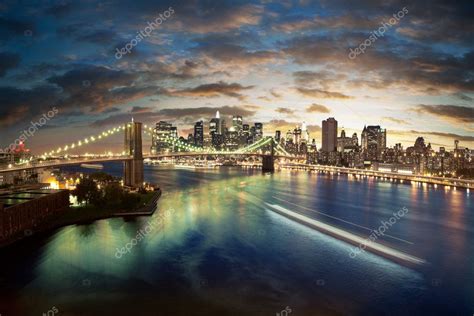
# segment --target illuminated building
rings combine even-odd
[[[204,139],[204,125],[202,120],[197,122],[196,122],[194,126],[194,133],[193,137],[194,139],[194,145],[197,147],[203,147]]]
[[[337,138],[337,151],[339,152],[343,152],[346,148],[350,148],[354,147],[353,144],[353,138],[349,137],[346,137],[345,131],[346,130],[342,129],[341,134],[341,136]]]
[[[156,154],[175,151],[174,145],[170,142],[165,139],[170,138],[177,138],[177,128],[170,123],[163,121],[159,121],[156,125],[153,131],[152,136],[151,154]]]
[[[277,130],[275,133],[275,140],[278,144],[280,142],[281,136],[281,131]]]
[[[242,129],[243,121],[242,116],[233,116],[233,121],[232,119],[234,130],[238,133],[240,133]]]
[[[25,236],[26,232],[30,231],[40,224],[43,220],[52,215],[65,210],[69,207],[69,190],[49,190],[51,189],[39,190],[26,190],[0,194],[0,241],[7,239],[16,235]]]
[[[365,126],[361,136],[361,140],[362,150],[365,154],[365,158],[369,161],[381,160],[381,156],[386,147],[386,130],[377,125],[378,126]]]
[[[263,124],[261,123],[255,123],[254,126],[254,141],[257,141],[263,138]]]

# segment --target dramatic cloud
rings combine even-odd
[[[196,6],[197,1],[183,1],[179,6],[179,19],[175,19],[172,24],[171,28],[175,30],[204,34],[209,33],[216,33],[230,31],[234,30],[246,25],[255,25],[259,24],[264,8],[259,5],[248,4],[242,5],[231,5],[225,1],[221,1],[209,3],[210,7],[204,6]]]
[[[296,84],[300,86],[309,86],[316,85],[324,88],[325,89],[329,89],[330,86],[347,78],[347,75],[341,73],[337,73],[325,70],[322,70],[317,72],[313,71],[302,71],[294,72],[293,75]]]
[[[225,96],[241,99],[245,98],[240,92],[251,89],[255,86],[243,86],[237,83],[233,83],[229,84],[222,81],[221,82],[200,85],[196,87],[179,90],[170,90],[166,91],[166,94],[173,96],[205,97],[210,98],[214,97]]]
[[[421,114],[428,114],[436,116],[440,118],[454,123],[461,124],[474,124],[474,107],[450,105],[427,105],[421,104],[414,108],[415,111]]]
[[[97,29],[90,25],[82,23],[78,24],[72,24],[61,28],[58,32],[61,36],[78,41],[99,44],[111,44],[119,41],[120,39],[115,32],[107,29]]]
[[[151,108],[141,107],[136,107],[132,108],[131,113],[122,113],[110,116],[106,118],[95,121],[92,125],[94,127],[119,124],[130,120],[132,114],[135,119],[145,122],[155,122],[159,120],[168,120],[174,123],[178,122],[193,122],[203,118],[215,117],[216,111],[219,111],[222,118],[230,117],[234,115],[239,115],[247,118],[251,118],[256,114],[259,107],[254,105],[246,105],[244,106],[233,106],[211,107],[179,108],[167,108],[155,111]]]
[[[314,103],[312,104],[306,108],[306,111],[310,113],[330,113],[330,109],[327,107],[323,105]]]
[[[412,139],[414,140],[410,143],[411,147],[414,144],[415,140],[412,135],[423,135],[426,142],[430,142],[434,138],[440,140],[439,144],[443,146],[453,147],[454,141],[458,140],[462,142],[474,142],[474,136],[463,135],[454,133],[450,133],[431,131],[407,130],[390,130],[390,135],[395,136],[402,136],[406,138]]]
[[[401,119],[390,117],[383,117],[382,120],[397,124],[405,125],[410,124],[406,121]]]
[[[317,17],[310,19],[300,16],[293,18],[292,21],[285,22],[274,26],[274,30],[288,33],[292,33],[297,31],[301,31],[321,28],[328,29],[360,29],[371,30],[377,28],[383,20],[378,18],[375,18],[371,20],[366,17],[358,15],[354,15],[344,14],[346,15],[331,17]]]
[[[48,81],[57,85],[62,88],[66,96],[62,103],[62,107],[80,109],[91,112],[102,112],[113,106],[123,104],[149,96],[154,95],[158,93],[158,88],[151,86],[141,86],[132,84],[138,79],[137,73],[130,73],[123,71],[110,69],[105,67],[82,67],[67,72],[62,75],[49,78]]]
[[[0,17],[0,34],[4,40],[5,39],[15,36],[19,36],[32,35],[35,30],[34,24],[30,22],[25,22],[20,20]]]
[[[295,122],[291,121],[281,120],[274,119],[267,122],[264,122],[264,130],[267,129],[271,131],[279,130],[282,132],[282,136],[286,138],[286,132],[291,130],[292,132],[295,127],[301,127],[301,122]],[[321,131],[321,127],[317,125],[308,125],[307,128],[310,133],[314,135],[315,134],[319,133]]]
[[[58,89],[52,86],[48,86],[44,85],[31,89],[21,89],[10,87],[0,87],[0,127],[8,127],[20,122],[27,120],[50,110],[53,106],[57,106],[60,99]]]
[[[353,97],[343,94],[339,92],[330,91],[326,91],[318,89],[297,88],[296,90],[301,94],[304,96],[308,97],[317,98],[340,99],[349,99],[353,98]]]
[[[282,114],[293,115],[295,111],[292,109],[280,107],[275,110],[275,111]]]
[[[148,113],[153,110],[151,107],[144,107],[134,106],[130,111],[130,112],[135,114],[136,113]]]
[[[282,94],[279,93],[274,90],[276,89],[272,89],[271,88],[270,93],[274,98],[280,99],[282,98]]]
[[[251,117],[255,114],[258,107],[253,105],[248,105],[244,107],[242,106],[233,106],[211,107],[185,108],[167,109],[159,110],[159,114],[165,116],[169,118],[178,118],[186,116],[203,117],[212,117],[216,114],[216,110],[220,112],[221,116],[226,116],[239,115],[245,117]]]
[[[244,65],[263,64],[275,61],[282,56],[278,51],[262,50],[255,51],[255,50],[246,49],[245,47],[235,43],[229,39],[218,36],[212,36],[198,41],[199,45],[195,50],[197,52],[207,57],[223,62],[231,64]]]
[[[91,125],[121,124],[131,118],[152,124],[160,120],[168,120],[178,125],[181,131],[189,130],[197,119],[207,121],[220,109],[222,117],[241,114],[250,124],[255,121],[267,122],[263,130],[268,136],[277,127],[284,131],[294,128],[304,118],[314,131],[313,137],[318,137],[319,114],[329,113],[349,130],[357,131],[365,124],[386,124],[389,128],[388,145],[401,142],[412,144],[417,135],[392,133],[390,127],[399,125],[401,130],[423,125],[433,143],[452,145],[453,137],[474,131],[472,104],[474,96],[474,25],[472,21],[472,1],[452,1],[442,0],[406,2],[397,0],[376,3],[372,0],[351,1],[339,0],[231,1],[183,0],[176,4],[159,1],[134,0],[132,5],[127,1],[82,2],[78,1],[8,1],[1,5],[0,34],[2,45],[0,56],[0,128],[8,133],[53,106],[57,106],[61,114],[55,122],[62,131],[49,137],[73,138],[78,133],[88,134]],[[409,9],[407,15],[356,58],[349,58],[350,49],[357,47],[394,14],[405,6]],[[116,49],[128,43],[170,6],[176,11],[120,60],[115,57]],[[465,145],[473,147],[474,143],[464,136]],[[30,144],[34,150],[39,138]],[[260,100],[266,106],[256,107]]]
[[[16,68],[19,64],[21,59],[19,54],[10,53],[6,52],[0,52],[0,77],[4,76],[8,70]]]

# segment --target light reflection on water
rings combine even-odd
[[[317,313],[378,313],[389,312],[395,314],[429,312],[435,314],[472,311],[473,274],[473,201],[465,192],[366,179],[357,179],[343,175],[334,175],[282,172],[264,177],[257,172],[225,169],[218,171],[198,171],[165,169],[147,167],[147,180],[159,183],[165,191],[154,216],[125,221],[121,219],[102,220],[88,225],[67,227],[39,240],[22,243],[23,251],[0,251],[0,260],[9,257],[1,279],[14,301],[27,304],[26,314],[46,311],[53,305],[74,315],[80,312],[99,316],[105,307],[108,314],[138,314],[137,310],[166,310],[165,315],[226,314],[237,311],[251,315],[273,314],[288,306],[298,315],[313,315]],[[405,205],[410,211],[390,229],[389,234],[408,240],[412,245],[381,238],[382,242],[426,260],[430,263],[422,267],[405,267],[370,253],[363,253],[353,260],[349,256],[351,247],[345,243],[289,220],[265,209],[261,204],[248,202],[252,197],[290,208],[303,214],[364,236],[366,232],[283,202],[287,201],[374,229]],[[153,230],[118,260],[115,256],[117,249],[123,247],[151,222],[159,220],[165,210],[175,210],[164,217],[162,229]],[[109,170],[120,175],[120,170],[112,165]],[[450,300],[451,305],[443,304],[443,300]]]

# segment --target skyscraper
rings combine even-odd
[[[233,124],[234,130],[239,134],[242,129],[243,121],[242,116],[233,116]]]
[[[337,138],[337,151],[340,152],[345,152],[343,151],[347,148],[353,148],[353,138],[349,137],[346,137],[346,134],[344,129],[342,129],[340,137]]]
[[[309,144],[309,133],[307,129],[307,126],[305,121],[303,121],[301,128],[301,135],[302,141],[306,143],[307,144]]]
[[[364,153],[366,159],[371,160],[377,160],[381,158],[382,151],[386,149],[386,130],[377,125],[378,126],[365,126],[361,136],[361,141],[362,149]]]
[[[203,147],[204,139],[204,125],[202,120],[197,122],[196,122],[194,126],[194,145],[198,147]]]
[[[218,110],[214,119],[213,117],[210,121],[209,130],[209,134],[212,136],[213,133],[219,134],[223,134],[221,118],[220,120],[220,114]]]
[[[280,130],[276,130],[275,135],[275,140],[278,144],[280,142],[281,136],[281,132]]]
[[[256,123],[254,124],[255,130],[255,134],[254,141],[257,141],[263,138],[263,124],[261,123]]]
[[[242,126],[241,139],[241,143],[243,144],[247,144],[249,143],[250,135],[250,128],[249,124],[243,124]]]
[[[209,133],[211,137],[214,134],[218,134],[219,124],[219,119],[215,118],[213,118],[210,120],[209,127]]]
[[[293,141],[297,148],[299,147],[302,141],[302,129],[298,127],[295,127],[294,131],[293,129]]]
[[[152,144],[150,150],[152,154],[167,152],[171,152],[175,151],[174,145],[165,139],[168,137],[176,138],[178,137],[177,132],[177,128],[170,123],[163,121],[159,121],[156,125],[153,131],[152,138]]]
[[[325,152],[332,152],[336,151],[337,147],[337,121],[332,117],[322,121],[322,145],[321,150]]]
[[[352,138],[352,145],[354,146],[358,146],[358,138],[357,133],[353,133]]]

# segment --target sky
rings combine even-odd
[[[441,145],[452,149],[455,138],[465,147],[474,148],[474,1],[372,1],[307,0],[213,1],[184,0],[176,1],[121,0],[107,1],[17,1],[3,0],[0,4],[0,145],[5,148],[54,107],[57,111],[25,141],[33,152],[41,153],[120,125],[133,119],[151,125],[161,120],[175,122],[181,135],[188,135],[197,120],[209,121],[218,109],[228,121],[231,115],[242,115],[245,123],[263,122],[265,135],[273,135],[276,128],[285,133],[305,121],[319,148],[321,143],[321,120],[334,116],[349,136],[356,131],[359,137],[364,125],[380,125],[387,130],[388,146],[401,142],[405,146],[412,146],[417,136],[421,136],[436,149]],[[118,135],[91,146],[91,152],[99,152],[105,148],[121,150],[122,137]]]

